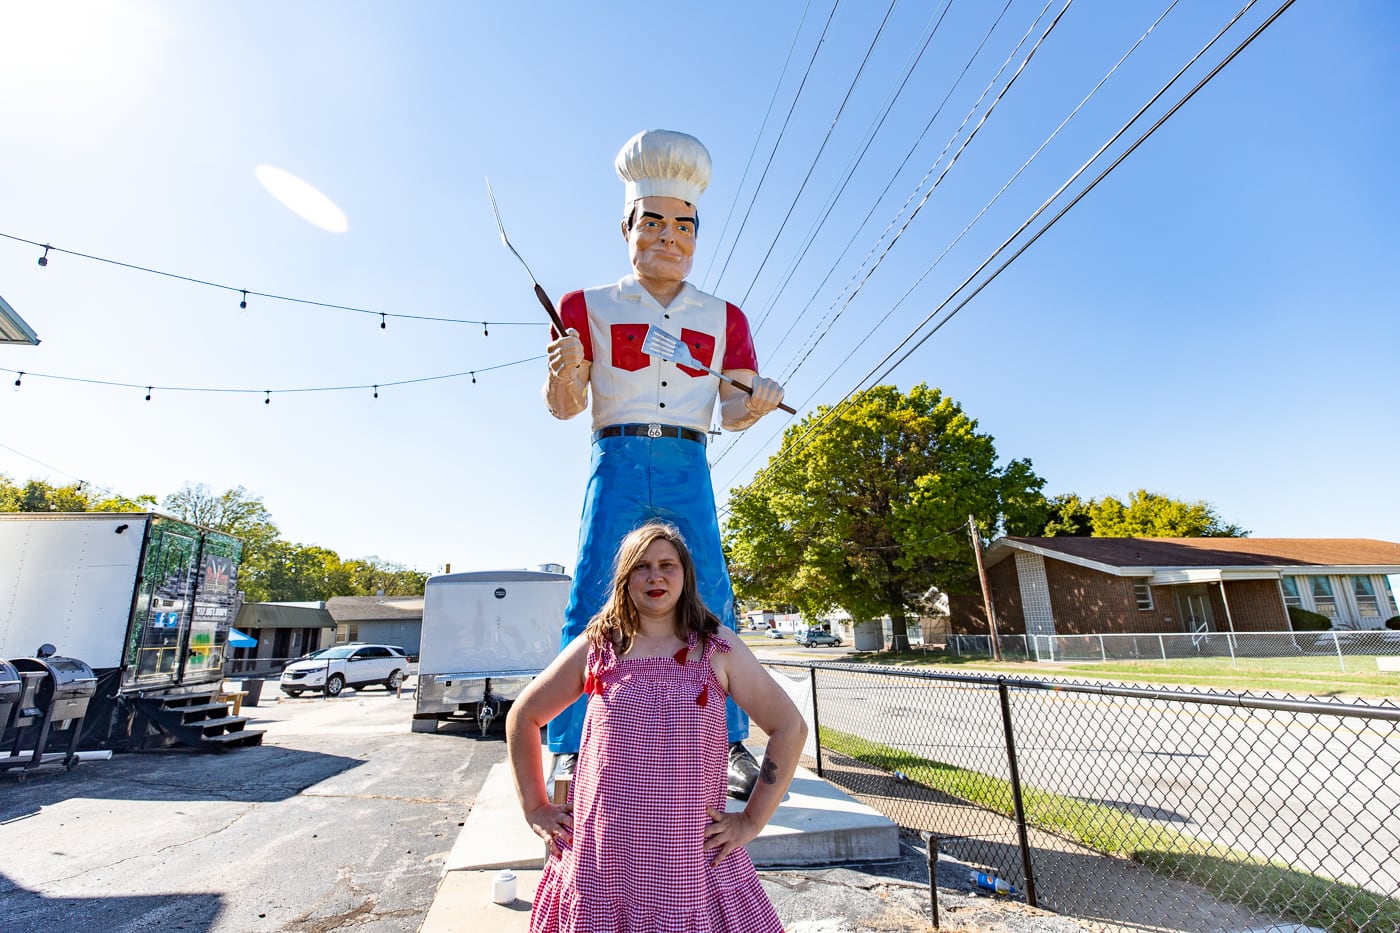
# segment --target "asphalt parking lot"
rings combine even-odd
[[[310,696],[293,700],[265,688],[259,707],[243,707],[252,727],[268,730],[262,746],[217,753],[178,751],[117,755],[108,761],[84,761],[73,772],[36,775],[22,783],[0,775],[0,926],[8,933],[92,929],[106,932],[186,930],[229,933],[417,930],[436,893],[443,862],[490,766],[505,757],[500,737],[482,740],[466,725],[446,726],[433,736],[409,731],[414,693],[406,689],[401,698],[383,690],[347,691],[334,701]]]

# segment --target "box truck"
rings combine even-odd
[[[425,588],[416,703],[412,732],[434,732],[441,721],[474,720],[484,735],[530,681],[556,657],[571,578],[562,573],[514,570],[441,574],[428,579]]]
[[[262,732],[245,728],[247,717],[230,715],[229,705],[219,701],[230,629],[242,599],[236,588],[243,544],[237,538],[155,513],[0,513],[0,659],[31,658],[44,643],[56,646],[58,654],[84,661],[96,674],[97,686],[82,724],[84,748],[147,748],[178,744],[207,747],[230,747],[261,744]]]

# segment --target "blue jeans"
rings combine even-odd
[[[625,535],[652,519],[677,525],[694,559],[700,597],[725,626],[737,632],[732,587],[722,549],[705,445],[687,439],[620,436],[600,439],[593,444],[590,474],[581,520],[579,555],[561,637],[561,650],[581,634],[609,597],[617,550]],[[548,724],[549,750],[557,754],[578,752],[588,697],[581,697]],[[729,742],[746,739],[750,728],[747,715],[730,698],[726,704]]]

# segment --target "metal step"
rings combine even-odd
[[[217,729],[230,732],[241,731],[244,724],[249,721],[249,717],[239,716],[226,716],[215,719],[209,719],[187,722],[188,725],[205,731],[205,738],[209,737],[209,729]]]
[[[205,736],[200,743],[201,747],[209,747],[217,750],[226,748],[258,746],[262,744],[265,730],[238,730],[218,735]]]

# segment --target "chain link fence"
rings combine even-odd
[[[906,829],[928,832],[940,852],[977,866],[991,886],[1033,905],[1121,930],[1220,931],[1317,929],[1337,933],[1396,933],[1400,922],[1400,705],[1376,704],[875,668],[862,665],[766,663],[804,711],[809,724],[808,766]]]
[[[1377,659],[1400,658],[1400,631],[1385,629],[1307,632],[1293,631],[1284,632],[1066,635],[998,635],[997,644],[1003,658],[1014,660],[1060,661],[1102,661],[1175,660],[1199,658],[1259,659],[1264,658],[1323,658],[1341,670],[1378,670]],[[957,657],[991,657],[990,635],[948,635],[945,651]]]

